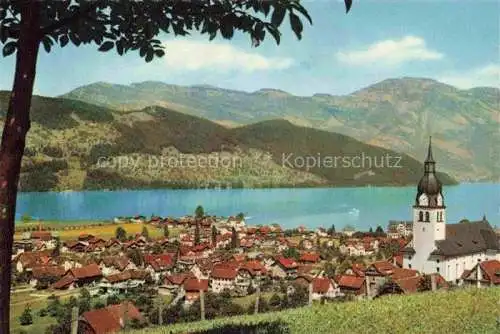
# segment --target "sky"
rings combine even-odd
[[[313,26],[305,22],[303,37],[300,41],[295,38],[286,19],[282,28],[283,36],[279,47],[269,38],[257,48],[252,47],[248,35],[238,34],[230,41],[217,38],[209,43],[208,37],[194,33],[186,38],[174,38],[172,34],[160,36],[166,48],[166,55],[147,64],[134,52],[121,57],[113,51],[106,53],[98,52],[96,46],[55,48],[49,55],[42,49],[39,56],[34,94],[49,96],[61,95],[80,86],[100,81],[119,84],[127,84],[149,80],[181,85],[209,85],[252,92],[263,88],[280,89],[296,95],[307,96],[317,93],[340,95],[347,94],[388,78],[409,77],[422,77],[435,79],[465,89],[480,86],[500,87],[500,31],[499,22],[500,2],[495,0],[401,0],[355,0],[350,13],[346,15],[342,0],[305,0],[304,4],[313,19]],[[0,90],[10,90],[13,80],[14,58],[0,58]]]

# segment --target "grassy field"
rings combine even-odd
[[[148,227],[149,237],[154,238],[163,237],[163,230],[164,229],[141,223],[115,223],[92,221],[87,221],[74,224],[71,222],[59,222],[50,226],[58,226],[57,230],[53,233],[59,236],[61,240],[73,240],[82,234],[91,234],[106,239],[115,237],[116,228],[121,227],[125,229],[128,235],[134,235],[142,232],[144,226]],[[169,228],[170,237],[174,237],[179,234],[182,228]],[[16,232],[15,239],[21,239],[24,232]]]
[[[11,298],[10,316],[11,332],[16,334],[25,332],[29,334],[42,334],[49,325],[57,323],[55,319],[49,316],[41,317],[38,315],[39,311],[47,306],[47,299],[53,292],[44,291],[36,291],[33,290],[29,291],[25,291],[12,293]],[[19,318],[23,312],[26,306],[30,307],[33,320],[33,324],[28,326],[20,326]],[[66,291],[55,293],[61,298],[59,299],[63,302],[72,295],[76,295],[80,292],[77,289],[72,291]]]
[[[221,325],[234,324],[254,324],[278,321],[286,323],[292,333],[326,333],[330,334],[339,333],[406,333],[438,334],[445,333],[462,334],[460,333],[488,334],[499,333],[500,329],[497,324],[497,317],[500,317],[500,287],[495,288],[458,290],[451,292],[424,293],[406,296],[390,296],[371,301],[340,303],[334,303],[326,305],[315,305],[310,308],[302,308],[253,316],[242,316],[192,323],[182,324],[165,327],[129,332],[134,334],[145,333],[159,334],[164,333],[189,333],[216,328]]]

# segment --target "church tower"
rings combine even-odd
[[[430,137],[429,142],[427,157],[424,163],[424,173],[418,185],[416,199],[413,208],[413,247],[421,254],[427,256],[433,251],[436,241],[445,239],[446,235],[446,209],[442,192],[442,185],[436,175],[435,163],[432,152],[432,143]],[[419,262],[422,264],[428,259],[418,259],[415,264]],[[422,268],[414,268],[418,270]]]

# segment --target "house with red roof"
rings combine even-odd
[[[484,286],[491,286],[500,285],[500,261],[494,259],[492,260],[482,261],[477,264],[470,270],[465,272],[462,276],[463,283],[469,285],[474,285],[479,287]]]
[[[51,257],[52,255],[52,250],[43,250],[45,251],[25,252],[20,253],[11,261],[15,264],[17,272],[29,271],[36,266],[54,264]]]
[[[107,256],[102,258],[99,262],[99,266],[103,274],[103,275],[107,276],[120,273],[127,270],[132,270],[137,269],[136,265],[126,256]]]
[[[160,290],[161,289],[169,291],[174,291],[183,288],[184,281],[189,278],[195,278],[191,272],[188,272],[184,273],[179,273],[168,275],[165,276],[164,280],[163,285],[160,286]]]
[[[106,291],[112,291],[118,293],[126,293],[128,289],[144,286],[151,277],[150,273],[144,270],[126,270],[126,271],[104,277],[98,286]]]
[[[342,295],[348,295],[353,296],[358,299],[363,298],[366,292],[366,286],[365,279],[366,278],[352,275],[341,275],[334,278],[334,279],[338,286]]]
[[[317,277],[312,279],[312,296],[313,300],[320,300],[323,298],[334,298],[340,296],[340,288],[337,283],[333,280],[329,278],[325,277]]]
[[[165,274],[169,274],[175,265],[174,259],[176,254],[160,254],[156,255],[150,254],[146,254],[144,257],[144,261],[146,269],[151,275],[155,282],[159,282],[160,278],[164,276]]]
[[[105,334],[118,333],[124,328],[126,324],[130,324],[131,321],[136,320],[143,323],[146,320],[132,302],[126,302],[116,305],[111,305],[107,307],[86,312],[79,318],[79,329],[78,333],[85,334]]]
[[[99,283],[103,276],[101,270],[97,264],[93,263],[79,268],[73,268],[67,271],[65,275],[58,281],[52,285],[52,288],[57,289],[71,289],[82,286],[90,285]]]
[[[209,286],[209,279],[204,279],[188,278],[184,281],[183,285],[183,289],[185,292],[185,299],[186,303],[191,303],[200,298],[200,291],[207,292],[208,292]]]
[[[238,267],[236,266],[225,264],[219,264],[214,267],[210,275],[210,287],[213,292],[219,293],[226,289],[233,290],[236,286],[236,279],[238,275]]]
[[[278,256],[274,258],[274,262],[270,269],[273,277],[281,278],[290,277],[295,277],[298,272],[298,263],[294,259],[290,258],[286,258],[282,256]]]
[[[41,287],[40,283],[45,284],[50,284],[55,282],[59,280],[67,271],[63,268],[64,267],[51,265],[52,266],[44,266],[46,265],[32,268],[32,273],[30,281],[30,285],[33,287]],[[44,287],[45,289],[48,285]]]
[[[299,260],[299,262],[306,264],[315,264],[319,262],[320,260],[320,256],[318,253],[308,252],[310,253],[306,253],[302,254]]]
[[[365,273],[366,267],[363,265],[365,264],[354,263],[354,264],[344,272],[344,274],[348,275],[352,275],[362,277],[366,276],[365,275],[364,271]]]

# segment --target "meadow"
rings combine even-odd
[[[277,312],[254,315],[242,316],[153,328],[135,331],[126,331],[133,334],[146,333],[158,334],[195,333],[225,333],[221,328],[234,325],[253,326],[279,322],[284,324],[291,333],[323,333],[327,334],[344,333],[412,333],[433,334],[450,333],[459,334],[464,333],[487,334],[500,333],[500,326],[497,322],[500,316],[500,287],[477,289],[473,288],[448,292],[444,291],[423,293],[399,296],[388,296],[370,301],[366,301],[339,303],[332,303]]]
[[[150,238],[158,238],[163,237],[164,229],[143,223],[115,223],[104,221],[47,221],[49,222],[43,222],[43,228],[49,227],[53,231],[54,235],[59,237],[62,241],[69,240],[75,240],[82,234],[90,234],[102,238],[106,240],[115,237],[117,227],[123,227],[128,235],[133,235],[140,234],[145,226],[147,227]],[[18,240],[23,238],[23,230],[26,228],[38,227],[38,223],[21,224],[16,227],[16,232],[14,238]],[[174,237],[178,235],[183,228],[169,228],[169,233],[170,237]]]

